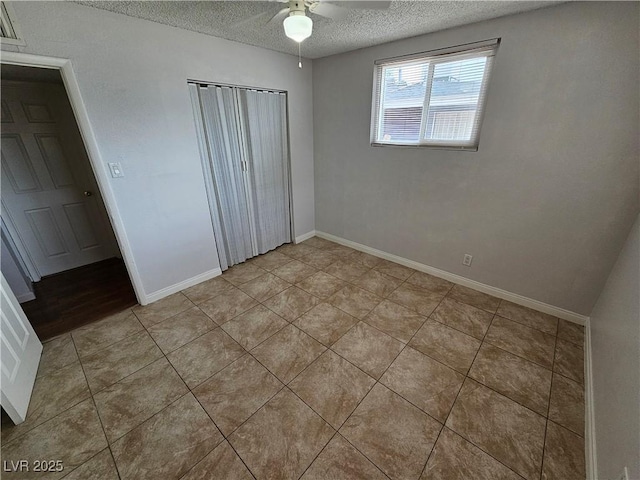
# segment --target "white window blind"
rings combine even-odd
[[[419,54],[377,61],[375,66],[374,97],[371,132],[371,141],[373,145],[427,146],[477,150],[480,126],[485,103],[488,80],[499,39],[492,40]]]

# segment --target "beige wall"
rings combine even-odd
[[[591,320],[592,354],[596,444],[597,448],[598,480],[617,480],[624,467],[629,467],[629,480],[640,479],[640,216],[633,227],[592,313]]]
[[[638,47],[638,4],[633,2],[574,2],[363,49],[314,61],[314,141],[316,204],[316,229],[581,314],[589,314],[638,211],[639,52]],[[374,60],[493,38],[502,37],[488,92],[488,102],[478,152],[369,146],[369,134]],[[465,252],[474,255],[472,268],[461,265]]]
[[[294,223],[296,236],[314,229],[313,135],[311,82],[312,62],[307,61],[304,69],[299,69],[296,57],[68,2],[10,2],[27,45],[18,49],[25,53],[71,59],[103,161],[102,169],[109,162],[121,162],[125,178],[109,179],[146,295],[148,295],[216,269],[218,262],[204,184],[193,117],[186,79],[273,88],[288,91],[290,120]],[[3,44],[3,50],[17,50]]]

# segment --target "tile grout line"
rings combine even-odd
[[[102,431],[105,440],[107,444],[107,448],[112,459],[118,478],[121,480],[122,476],[115,460],[115,457],[111,449],[111,445],[107,436],[106,430],[94,397],[94,392],[91,390],[82,361],[78,352],[75,340],[71,334],[70,336],[79,362],[84,375],[87,386],[91,400],[96,412]],[[91,459],[88,459],[76,468],[80,467]]]
[[[315,363],[315,362],[320,356],[317,357],[317,358],[313,360],[310,364],[305,367],[305,369],[304,369],[289,382],[287,383],[290,383],[296,378],[304,372],[311,364]],[[387,371],[391,364],[394,364],[392,363],[396,361],[394,360],[397,359],[398,355],[407,347],[409,342],[407,342],[403,347],[399,354],[398,354],[387,368],[383,374]],[[362,401],[375,386],[376,383],[380,383],[383,385],[385,385],[378,381],[380,380],[376,380],[374,384],[367,394],[361,400],[356,407],[357,410],[357,408]],[[365,321],[362,319],[357,319],[358,321],[355,325],[341,336],[341,338],[359,323],[362,321]],[[392,291],[394,291],[405,283],[407,282],[408,278],[410,278],[410,276],[408,277],[401,283]],[[440,301],[438,305],[439,306],[443,299],[448,296],[448,295],[453,287],[454,286],[452,286],[447,293],[443,297]],[[419,327],[416,331],[416,333],[424,324],[430,317],[431,319],[431,313],[430,315],[426,317],[425,321],[422,323],[421,327]],[[346,283],[349,284],[354,285],[359,288],[363,288],[358,286],[360,285],[356,285],[351,282],[353,281],[346,281]],[[487,331],[488,333],[489,328],[488,327],[486,332],[485,330],[485,334],[484,336],[482,341],[481,342],[481,347],[483,342],[484,344],[484,337],[486,337]],[[306,405],[310,408],[317,414],[313,408],[306,404],[307,403],[303,401],[305,400],[299,399]],[[472,378],[468,376],[470,369],[468,369],[466,375],[465,374],[465,379],[468,378]],[[388,297],[392,292],[386,297],[380,297],[384,300],[381,301],[388,300]],[[472,365],[474,360],[475,362],[475,358],[476,358],[479,351],[479,348],[476,352],[476,356],[475,354],[474,359],[472,362]],[[494,312],[492,319],[492,323],[493,321],[493,320],[497,314],[497,309],[496,312]],[[330,349],[333,353],[337,353],[331,347],[327,348]],[[340,358],[342,358],[348,362],[353,365],[353,364],[346,359],[343,358],[345,357],[340,356]],[[287,386],[288,389],[297,396],[297,394],[290,389],[291,388]],[[432,450],[430,453],[429,457],[428,456],[427,461],[428,463],[428,458],[430,457],[433,451],[433,447]],[[438,437],[439,437],[442,431],[442,427],[438,435]],[[343,424],[346,422],[351,415],[349,415]],[[400,397],[407,401],[409,400],[404,399],[405,398],[400,395],[399,395]],[[326,301],[326,299],[320,299],[322,302]],[[375,327],[370,325],[372,327],[379,331],[380,330]],[[375,270],[375,266],[374,268],[372,268],[368,271]],[[326,350],[320,355],[323,355],[328,350]],[[296,322],[297,318],[292,322],[288,322],[291,323]],[[308,465],[310,466],[315,460],[315,459]],[[380,332],[386,335],[389,335],[385,333],[387,332]],[[436,310],[439,307],[436,307],[432,312]],[[450,409],[449,416],[450,414],[450,413],[453,408],[453,405],[452,408]],[[304,315],[304,313],[301,315],[297,317],[300,318],[300,316]],[[296,284],[292,285],[297,287],[297,285]],[[325,448],[327,444],[328,445],[329,442],[326,443]],[[344,281],[343,279],[339,279],[339,280]],[[321,271],[323,270],[321,269],[317,269]],[[350,315],[348,312],[344,312],[346,313]],[[332,345],[336,343],[334,341]],[[279,294],[277,293],[272,296]],[[307,333],[303,331],[303,333],[304,333],[306,334]],[[372,293],[376,294],[375,293],[375,292],[371,292]],[[378,302],[378,306],[379,304],[381,302]],[[524,359],[528,361],[530,360],[526,359]],[[501,393],[497,392],[495,392],[499,394]],[[409,403],[413,405],[410,401]],[[339,429],[335,431],[338,432]],[[425,464],[425,469],[426,467],[426,462]],[[411,337],[415,336],[415,332],[414,335]],[[461,333],[465,333],[467,332],[463,332]],[[356,368],[360,368],[358,367],[356,366]],[[456,395],[456,399],[457,401],[457,397]],[[508,398],[511,400],[508,396],[507,398]],[[454,403],[455,405],[455,401],[454,399]],[[420,411],[424,411],[422,410],[420,409]],[[434,446],[435,448],[435,444],[434,442]],[[365,454],[365,458],[367,458],[366,456]],[[374,465],[376,464],[372,462]],[[456,330],[458,329],[453,328]],[[367,290],[368,291],[370,292],[371,291]],[[371,312],[373,310],[372,308]],[[298,327],[295,325],[294,325],[294,326]],[[409,340],[410,342],[411,340],[411,339]],[[379,377],[382,378],[382,376]],[[418,408],[417,405],[416,408]],[[352,410],[355,411],[355,410],[356,409]],[[323,417],[321,416],[320,416],[321,418]],[[453,300],[456,301],[458,300]],[[260,302],[263,303],[265,302]],[[375,306],[374,309],[376,308]],[[515,322],[518,323],[520,322]],[[524,325],[527,326],[529,325]],[[542,332],[545,333],[547,332]],[[395,337],[390,337],[393,338]],[[507,352],[510,353],[512,352]],[[459,396],[459,391],[458,394]],[[445,422],[446,424],[446,419]],[[437,438],[436,441],[437,443]],[[335,261],[334,263],[336,263]],[[325,268],[327,268],[326,266]],[[325,273],[327,273],[326,271]],[[331,275],[330,273],[329,275]],[[358,278],[360,278],[359,276]],[[343,286],[342,288],[344,288]],[[309,293],[308,291],[307,293]],[[271,298],[270,296],[269,298]],[[450,328],[452,328],[451,326]],[[531,328],[530,326],[529,328]],[[402,343],[404,343],[403,341]],[[441,363],[440,361],[439,363]],[[366,373],[365,371],[364,373]],[[387,386],[386,388],[388,388]],[[488,386],[487,388],[489,388]],[[395,391],[394,393],[396,393]],[[299,396],[298,398],[300,398]],[[425,411],[424,413],[426,413]],[[536,411],[535,413],[537,413]],[[340,426],[339,428],[341,428]],[[308,466],[307,468],[309,468]],[[510,468],[509,470],[511,470]],[[448,416],[447,417],[448,419]],[[334,435],[335,437],[335,434]],[[332,437],[333,439],[333,436]],[[355,449],[355,446],[354,447]],[[324,451],[324,448],[323,449]],[[357,448],[356,449],[357,451]],[[316,457],[317,459],[317,456]],[[424,468],[423,469],[424,471]]]
[[[557,333],[554,342],[554,353],[552,363],[552,372],[551,381],[549,389],[549,398],[547,406],[547,412],[545,424],[545,429],[543,437],[543,444],[541,462],[539,476],[541,480],[544,471],[544,467],[546,450],[548,427],[551,402],[551,396],[553,389],[553,385],[554,381],[553,377],[556,358],[558,338]]]
[[[255,412],[240,425],[234,430],[234,431],[238,429],[245,423],[254,415],[265,406],[268,402],[285,388],[298,398],[309,408],[326,423],[332,428],[334,427],[326,421],[314,408],[309,405],[290,388],[289,385],[292,382],[297,378],[308,368],[323,355],[328,351],[330,350],[330,349],[320,342],[319,343],[326,347],[324,352],[311,362],[300,372],[294,377],[286,384],[284,384],[284,387],[280,390],[272,397],[266,402]],[[337,354],[341,358],[360,370],[361,371],[366,375],[374,379],[374,383],[367,393],[362,398],[358,403],[354,409],[344,421],[338,429],[334,429],[334,434],[324,446],[320,451],[309,464],[305,470],[305,471],[310,467],[320,454],[326,447],[333,437],[337,434],[339,434],[339,430],[350,417],[351,415],[357,408],[360,404],[367,396],[370,392],[375,386],[375,384],[379,382],[378,381],[365,372],[363,371],[357,366],[353,364],[346,359],[335,352],[335,351],[331,350],[333,354]],[[349,443],[368,460],[379,470],[381,469],[373,462],[362,452],[354,445],[349,442],[346,438],[341,435],[342,438],[345,438],[345,440]],[[340,337],[341,338],[345,335],[351,330],[359,323],[363,320],[361,320],[353,316],[347,312],[343,312],[350,316],[358,320],[355,324]],[[256,358],[250,353],[252,352],[248,352],[252,357],[272,374],[274,374]],[[293,325],[293,321],[289,323],[300,330],[306,335],[308,335],[308,334],[295,325]],[[346,287],[341,287],[338,291],[340,290]],[[332,343],[335,344],[339,339]],[[391,363],[395,362],[395,357],[394,359]],[[386,476],[387,476],[383,471],[382,473]],[[326,273],[330,276],[331,274]],[[258,344],[257,346],[253,348],[257,348]],[[300,318],[301,314],[298,318]],[[403,349],[401,351],[405,349],[403,347]],[[280,379],[277,380],[281,381]],[[400,286],[399,284],[398,287]],[[333,307],[336,308],[338,307]],[[380,332],[383,333],[385,332]]]
[[[107,348],[123,340],[141,332],[144,331],[151,337],[155,344],[159,347],[157,343],[149,331],[149,328],[167,321],[184,312],[191,308],[197,307],[201,311],[209,318],[211,319],[216,326],[212,329],[211,329],[199,336],[191,340],[185,344],[177,348],[182,348],[182,346],[186,345],[194,341],[204,335],[216,329],[216,328],[220,328],[226,335],[226,331],[221,328],[226,322],[219,324],[214,320],[200,308],[200,304],[222,295],[226,292],[223,292],[208,299],[204,300],[198,304],[194,302],[182,291],[178,292],[185,297],[191,304],[191,306],[164,319],[156,324],[149,326],[151,327],[146,327],[144,323],[143,324],[133,310],[133,309],[129,308],[129,309],[139,323],[143,326],[143,330],[134,333],[114,343],[101,348],[100,350]],[[433,313],[440,305],[444,299],[448,297],[449,294],[453,288],[453,285],[448,291],[440,300],[437,306],[434,308],[429,316],[425,316],[425,320],[423,321],[421,325],[412,336],[408,343],[402,342],[403,346],[399,353],[397,354],[389,365],[378,379],[374,378],[375,382],[369,390],[358,403],[354,409],[345,420],[337,430],[336,428],[334,434],[316,456],[311,462],[305,471],[309,468],[320,454],[322,452],[335,436],[336,434],[340,435],[339,430],[355,411],[363,400],[367,397],[378,382],[386,388],[390,388],[380,382],[380,380],[388,370],[390,367],[396,360],[401,353],[405,350],[409,343],[417,333],[431,317]],[[338,355],[341,358],[357,368],[362,371],[358,366],[353,364],[347,359],[343,357],[332,349],[332,346],[340,339],[338,339],[329,346],[322,344],[322,342],[318,342],[325,347],[325,350],[313,360],[300,372],[288,382],[285,384],[270,398],[248,418],[240,425],[229,434],[230,435],[243,425],[245,423],[259,411],[277,395],[285,388],[291,392],[313,411],[315,413],[326,422],[327,421],[311,407],[304,402],[288,385],[297,378],[313,364],[323,355],[329,350],[333,353]],[[312,275],[318,272],[323,272],[329,275],[335,276],[327,272],[323,270],[334,264],[340,261],[350,261],[349,258],[356,254],[352,253],[344,257],[337,257],[336,261],[335,261],[323,268],[318,268],[301,260],[297,258],[290,257],[285,254],[282,254],[289,258],[293,258],[293,260],[297,260],[302,263],[312,266],[317,271],[310,275]],[[377,271],[380,273],[384,273],[378,271],[375,266],[371,267],[361,262],[357,262],[356,260],[352,260],[353,262],[364,266],[368,268],[367,272],[366,272],[352,280],[345,280],[338,277],[334,277],[347,284],[346,286],[351,285],[359,288],[363,288],[358,285],[352,282],[358,279],[369,272],[373,271]],[[263,306],[276,315],[281,318],[283,318],[277,313],[272,310],[264,304],[264,303],[285,290],[292,287],[301,288],[297,284],[298,282],[290,285],[285,289],[275,293],[266,298],[262,302],[252,297],[258,304]],[[415,272],[408,277],[399,284],[398,284],[396,288],[391,291],[386,297],[377,295],[376,293],[366,289],[366,288],[362,289],[373,294],[383,299],[381,300],[383,301],[387,300],[396,303],[391,300],[388,300],[388,296],[407,282],[409,278],[411,278]],[[339,338],[341,338],[354,328],[361,322],[363,322],[385,335],[389,336],[397,340],[399,340],[389,334],[380,330],[376,327],[368,324],[365,320],[354,317],[358,321],[348,330]],[[234,360],[203,381],[197,385],[194,389],[206,382],[210,380],[211,378],[219,373],[237,361],[244,357],[244,354],[242,356]],[[102,424],[102,420],[98,411],[97,406],[95,403],[94,395],[93,391],[89,387],[89,394],[91,398],[95,408],[98,413],[98,417],[101,423],[102,428],[106,439],[106,433],[104,429],[104,425]],[[217,425],[213,419],[202,405],[189,386],[187,386],[188,393],[192,393],[194,397],[198,402],[201,407],[206,413],[218,430],[220,430]],[[184,381],[173,365],[168,359],[167,354],[171,352],[166,353],[160,349],[162,356],[164,356],[167,361],[171,366],[183,383]],[[432,418],[428,413],[418,407],[398,393],[391,389],[390,390],[398,395],[406,401],[427,415]],[[438,439],[441,434],[444,427],[444,423],[440,430],[429,455],[427,458],[427,464],[429,459],[432,454]],[[126,378],[134,374],[158,360],[159,358],[149,364],[133,372],[119,380],[112,385],[116,384],[120,382]],[[488,331],[491,325],[490,324],[486,331],[480,346],[476,352],[472,364],[474,363],[480,349],[485,342],[485,338]],[[245,349],[240,345],[243,349],[247,353],[263,367],[273,375],[268,368],[267,368],[260,362],[254,356],[251,352]],[[307,310],[290,322],[286,319],[282,319],[288,324],[292,324],[301,317],[314,307],[310,307],[312,308]],[[558,336],[557,332],[555,336],[554,351],[554,361],[552,365],[552,375],[557,373],[553,371],[553,367],[555,366],[555,347],[557,344]],[[272,335],[253,347],[252,350],[260,345],[270,338],[275,335],[283,329],[286,325],[280,329]],[[178,399],[166,406],[158,412],[148,418],[151,418],[167,408],[181,398],[185,396],[183,395],[178,398]],[[328,303],[325,301],[332,296],[325,299],[318,296],[305,291],[307,293],[320,300],[321,303]],[[78,360],[83,371],[85,377],[85,381],[88,383],[84,370],[84,366],[81,359],[80,355],[76,355],[78,356]],[[243,290],[239,288],[239,286],[249,282],[246,282],[236,285],[229,282],[229,284],[246,294]],[[306,335],[308,335],[316,341],[318,341],[314,337],[308,334],[303,330],[296,325],[293,326]],[[453,404],[454,406],[460,391],[459,390],[457,395],[447,416],[447,420],[453,409]],[[111,445],[107,439],[107,444],[110,452],[115,465],[115,460],[113,457],[113,453],[111,450]],[[77,354],[77,348],[74,341],[73,337],[72,332],[68,332],[72,340]],[[230,442],[228,442],[227,438],[223,433],[222,435],[223,437],[236,453],[239,456],[233,447]],[[368,312],[365,316],[369,315],[373,310],[379,306],[381,302],[378,302],[376,306]],[[204,457],[194,464],[191,468],[192,468],[203,460],[210,452],[208,452]],[[561,374],[558,374],[580,385],[582,385],[576,381]],[[241,315],[251,309],[248,309],[244,312],[242,312],[228,321],[230,321],[237,317],[237,316]],[[266,271],[262,275],[269,273],[275,275],[276,277],[278,276],[272,273],[272,272],[265,269],[261,269]],[[470,367],[465,375],[465,379],[470,378],[469,375]],[[451,369],[451,367],[442,363],[435,359],[433,360]],[[549,405],[547,408],[547,425],[550,420],[548,419]],[[523,325],[532,328],[528,325],[512,320],[510,320]],[[99,393],[110,386],[107,386],[95,393]],[[497,315],[495,312],[492,318],[491,324]],[[52,419],[63,413],[63,411],[52,417]],[[222,442],[219,442],[213,449],[217,448]],[[279,378],[276,376],[274,377],[282,384]],[[346,287],[343,285],[338,291],[339,291]],[[326,250],[320,249],[315,249],[322,252]],[[426,462],[423,468],[423,472],[426,467]],[[453,327],[448,326],[455,330],[460,331]],[[499,392],[496,391],[497,394],[504,395]],[[375,463],[371,462],[375,466],[379,469]],[[353,316],[347,312],[344,312],[351,316]],[[529,362],[531,361],[527,359],[523,359]],[[74,406],[70,406],[66,411]],[[147,419],[141,423],[143,423],[150,419]],[[370,375],[363,371],[367,375],[370,377]],[[507,399],[511,400],[510,398],[505,396]],[[485,387],[495,391],[489,387]],[[511,352],[506,352],[516,355]],[[357,447],[353,446],[358,451]],[[244,460],[240,457],[243,462],[244,464]],[[314,247],[308,246],[311,248],[316,248]],[[232,340],[237,343],[235,339]],[[574,342],[568,341],[572,344]],[[175,348],[172,352],[177,350]],[[288,283],[284,278],[283,280]],[[133,428],[137,428],[140,424],[139,425]],[[262,268],[259,265],[258,268]],[[334,306],[334,308],[340,308]],[[520,358],[524,358],[517,355]],[[533,328],[537,331],[538,329]],[[463,333],[467,334],[466,332],[462,332]],[[341,437],[344,438],[348,441],[345,437]],[[367,458],[366,455],[362,454]],[[493,345],[488,342],[488,344]],[[495,348],[500,348],[499,346]],[[426,355],[421,352],[421,354]],[[427,355],[427,357],[432,358]],[[128,430],[130,431],[126,433],[128,433],[132,430]],[[350,444],[352,442],[347,442]],[[453,299],[451,300],[458,301]],[[444,324],[442,325],[449,326]],[[430,292],[430,290],[426,290]],[[438,321],[431,319],[434,321]],[[123,436],[127,434],[125,433]],[[87,462],[85,461],[83,464]],[[250,472],[252,475],[254,474]],[[550,405],[550,398],[549,403]],[[446,418],[445,421],[446,424]],[[545,442],[546,445],[546,439]],[[117,464],[116,467],[117,470]],[[291,262],[286,262],[289,263]],[[251,281],[253,280],[248,280]],[[250,307],[253,308],[255,307]],[[506,319],[509,320],[511,319]],[[547,332],[542,332],[545,333]],[[545,368],[547,367],[542,367]],[[520,402],[515,402],[518,403]],[[538,412],[533,412],[536,413]]]
[[[449,428],[446,424],[453,410],[466,381],[468,378],[473,381],[476,381],[468,375],[485,340],[484,340],[497,314],[498,313],[494,313],[491,322],[484,335],[480,345],[466,374],[463,383],[458,391],[449,411],[439,435],[440,436],[444,428]],[[520,476],[520,474],[478,445],[462,434],[452,429],[449,429],[454,433],[464,439],[494,460],[498,463],[502,465],[510,471]],[[435,447],[434,443],[434,449],[432,449],[423,469],[423,475],[426,467]],[[497,392],[495,392],[510,400],[510,398]],[[498,304],[497,312],[502,301],[501,299]],[[483,383],[479,382],[479,384],[488,388]],[[494,391],[496,390],[490,389]]]

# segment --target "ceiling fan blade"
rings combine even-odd
[[[309,12],[318,15],[329,18],[335,20],[339,20],[347,17],[349,13],[347,9],[342,7],[338,4],[334,4],[324,1],[317,1],[309,5]]]
[[[263,13],[256,14],[242,20],[231,25],[232,28],[243,28],[247,24],[251,24],[257,21],[260,21],[267,13],[265,12],[261,12]]]
[[[391,1],[375,1],[377,0],[370,1],[364,0],[360,0],[344,1],[341,0],[334,2],[344,8],[363,9],[373,9],[377,10],[384,9],[388,9],[390,5]]]
[[[280,11],[270,18],[267,24],[270,24],[274,22],[279,23],[277,22],[282,22],[288,15],[290,10],[289,7],[286,7],[280,10]]]

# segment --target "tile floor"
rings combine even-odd
[[[559,480],[584,479],[583,328],[319,238],[313,238],[297,245],[287,245],[230,269],[220,276],[145,307],[136,307],[46,342],[26,422],[15,427],[5,420],[2,429],[2,460],[62,460],[65,471],[46,474],[3,472],[7,478],[130,479],[353,479],[494,480],[498,479]]]

